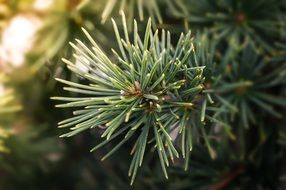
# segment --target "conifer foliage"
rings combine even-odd
[[[286,118],[286,0],[31,0],[1,1],[0,5],[0,189],[14,190],[21,189],[106,189],[110,190],[147,189],[203,189],[217,190],[228,189],[285,189],[286,185]]]
[[[84,97],[54,97],[53,99],[69,102],[56,106],[61,108],[72,107],[84,107],[74,112],[75,116],[59,123],[59,127],[71,127],[71,131],[61,137],[69,137],[89,128],[101,127],[105,130],[101,137],[105,138],[104,142],[93,148],[92,152],[117,137],[123,140],[101,159],[106,159],[135,134],[139,138],[135,141],[132,152],[133,156],[129,172],[133,181],[138,168],[142,163],[148,141],[154,139],[153,145],[157,150],[164,173],[167,179],[166,166],[169,166],[169,157],[174,163],[174,157],[179,157],[179,153],[175,147],[174,142],[177,138],[181,137],[181,153],[184,158],[188,157],[192,148],[193,130],[205,120],[206,110],[206,100],[202,93],[204,81],[203,72],[205,66],[200,66],[196,61],[196,54],[190,32],[181,35],[175,48],[171,43],[171,34],[163,30],[160,38],[157,30],[153,33],[151,27],[151,20],[149,19],[143,40],[137,32],[137,22],[134,20],[134,34],[130,40],[124,14],[122,11],[122,17],[124,28],[124,39],[121,38],[116,24],[113,19],[113,24],[120,52],[113,51],[116,62],[109,59],[85,30],[82,29],[93,46],[89,48],[78,40],[76,45],[71,43],[75,50],[74,57],[89,69],[83,72],[73,63],[63,58],[63,60],[71,71],[88,80],[90,85],[84,85],[60,79],[56,79],[69,86],[63,89],[85,95]],[[170,133],[178,133],[171,137]]]

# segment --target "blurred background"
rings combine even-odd
[[[286,189],[286,99],[285,77],[286,73],[286,45],[285,41],[286,9],[286,0],[177,0],[8,0],[0,0],[0,190],[58,190],[121,189],[208,189],[212,190],[227,189]],[[222,86],[238,82],[245,78],[254,82],[254,90],[263,88],[263,93],[268,94],[254,103],[240,97],[252,96],[248,92],[248,86],[241,85],[229,92],[222,95],[225,99],[217,97],[220,107],[229,108],[237,107],[239,111],[234,111],[220,117],[228,124],[227,128],[218,125],[209,130],[210,141],[217,157],[211,158],[204,144],[196,144],[190,159],[189,170],[185,172],[179,162],[169,169],[169,180],[164,179],[158,159],[151,154],[146,154],[146,164],[141,168],[133,187],[129,185],[128,169],[131,159],[129,154],[130,148],[127,144],[114,155],[102,163],[101,158],[111,146],[107,146],[94,153],[89,152],[94,145],[100,142],[100,129],[92,129],[68,139],[59,138],[65,131],[56,127],[58,122],[71,116],[72,110],[54,108],[56,103],[50,100],[51,96],[67,96],[71,94],[62,90],[62,85],[57,83],[53,78],[60,78],[80,82],[81,78],[69,72],[61,61],[61,57],[72,58],[72,49],[68,43],[76,38],[85,41],[81,26],[89,31],[103,49],[111,56],[111,48],[117,48],[110,18],[120,21],[119,10],[123,10],[127,16],[127,23],[132,26],[133,18],[140,20],[139,30],[143,35],[147,18],[151,17],[154,22],[153,28],[166,29],[172,32],[174,39],[178,39],[180,33],[190,29],[202,42],[215,48],[213,55],[215,61],[220,67],[219,72],[209,71],[214,75],[223,74],[217,85],[219,91]],[[235,68],[235,64],[246,66],[243,70]],[[84,70],[85,66],[78,63],[78,67]]]

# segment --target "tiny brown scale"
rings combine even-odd
[[[234,18],[237,24],[241,24],[245,22],[246,21],[246,17],[245,13],[241,12],[237,12],[239,13],[236,13]]]

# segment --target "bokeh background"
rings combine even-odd
[[[135,189],[209,189],[213,190],[226,189],[286,189],[286,110],[285,66],[286,54],[285,28],[286,22],[286,2],[282,0],[183,0],[176,1],[168,0],[42,0],[0,0],[0,190],[69,190],[108,189],[112,190]],[[179,163],[169,169],[170,179],[166,180],[162,174],[158,160],[153,154],[146,154],[146,164],[141,168],[134,185],[130,187],[127,173],[131,158],[129,154],[130,148],[127,144],[111,157],[103,162],[99,160],[113,145],[107,146],[94,153],[89,152],[94,145],[100,142],[101,129],[91,129],[66,140],[58,137],[66,131],[57,128],[57,123],[65,118],[70,117],[72,110],[55,108],[56,103],[49,98],[55,96],[75,95],[62,91],[62,85],[57,83],[53,78],[62,78],[80,83],[81,78],[69,72],[61,60],[62,57],[71,58],[72,49],[68,43],[76,38],[85,40],[81,27],[87,29],[103,49],[111,55],[110,49],[117,47],[110,20],[111,16],[120,21],[119,10],[123,9],[131,26],[134,18],[140,19],[139,32],[143,33],[148,16],[153,19],[155,28],[171,30],[175,40],[183,32],[191,28],[195,36],[205,36],[203,43],[216,43],[215,58],[226,74],[220,85],[239,81],[244,77],[251,75],[258,66],[259,60],[263,60],[268,64],[259,75],[249,79],[266,85],[279,80],[278,86],[267,88],[266,92],[271,94],[270,106],[262,103],[262,108],[248,104],[239,108],[238,113],[223,116],[225,121],[229,122],[232,133],[220,126],[216,126],[208,132],[216,158],[211,158],[204,143],[195,145],[190,161],[189,170],[185,172]],[[232,61],[247,65],[246,69],[231,75]],[[239,86],[229,94],[240,95],[247,91],[247,86]],[[267,111],[277,114],[278,118],[270,116]],[[138,10],[140,5],[145,15],[140,15]],[[225,95],[228,101],[237,97]],[[76,63],[79,68],[86,69],[81,63]],[[231,117],[237,118],[230,122]],[[252,52],[248,56],[246,52]]]

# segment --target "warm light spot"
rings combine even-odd
[[[54,0],[35,0],[34,4],[34,8],[37,10],[42,11],[49,9],[54,2]]]
[[[31,49],[36,31],[38,30],[41,24],[40,20],[36,17],[32,15],[18,15],[13,17],[8,25],[4,30],[1,37],[0,50],[0,64],[10,64],[15,67],[19,67],[24,63],[25,59],[25,54]]]

